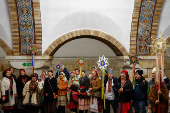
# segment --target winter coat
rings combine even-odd
[[[39,83],[37,79],[36,83],[37,81],[38,83],[38,91],[33,93],[32,96],[30,94],[29,90],[29,86],[31,82],[31,80],[29,81],[25,84],[23,91],[23,94],[25,97],[23,101],[23,105],[25,105],[29,104],[37,106],[39,102],[39,98],[37,98],[39,94],[39,93],[42,89],[43,87],[41,82],[40,81]],[[31,103],[29,102],[30,100],[30,96],[31,96]]]
[[[134,100],[140,100],[138,101],[142,100],[147,101],[147,97],[148,83],[142,75],[141,78],[139,80],[135,80],[135,84],[134,95]]]
[[[51,78],[46,78],[44,84],[44,100],[47,101],[53,101],[54,99],[54,94],[52,93],[55,93],[55,95],[58,95],[57,81],[54,77],[53,78],[49,79]],[[48,95],[49,96],[46,96],[46,92]]]
[[[99,77],[96,76],[92,85],[92,77],[90,80],[90,88],[92,88],[93,94],[92,96],[95,97],[101,97],[101,90],[100,92],[101,88],[101,79],[100,81]]]
[[[151,110],[154,112],[156,112],[158,107],[158,104],[155,104],[155,101],[158,100],[158,92],[156,88],[156,85],[152,87],[149,93],[148,98],[150,100],[151,104]],[[162,92],[159,96],[160,101],[163,102],[164,109],[164,113],[167,113],[167,109],[168,109],[167,103],[169,98],[169,94],[168,90],[165,86],[161,86],[160,88],[161,92]]]
[[[30,80],[31,80],[31,77],[27,76],[29,75],[25,75],[24,77],[20,75],[17,79],[16,81],[17,93],[19,99],[23,98],[22,97],[23,87],[24,89],[22,78],[26,78],[27,80],[26,79],[27,82],[25,84]]]
[[[58,89],[58,95],[66,95],[67,93],[68,81],[66,80],[64,80],[64,78],[61,79],[57,78],[59,79],[58,82],[59,80],[58,85],[60,85],[59,89],[58,87],[59,91]]]
[[[126,82],[123,87],[123,92],[117,95],[119,96],[116,97],[119,102],[130,102],[132,100],[133,92],[133,88],[132,84],[130,80],[126,79]],[[119,77],[118,80],[117,85],[116,83],[114,88],[113,86],[114,91],[118,93],[118,91],[121,87],[121,77]]]
[[[80,86],[80,91],[81,93],[79,96],[80,99],[88,98],[89,97],[85,94],[86,95],[82,95],[82,93],[86,92],[88,90],[90,83],[90,81],[88,77],[86,75],[84,78],[80,78],[79,80]],[[84,88],[81,88],[82,87]]]
[[[14,78],[13,81],[13,93],[12,97],[9,90],[9,102],[1,104],[3,105],[1,106],[11,106],[15,105],[15,99],[14,95],[17,95],[16,90],[16,84]],[[2,91],[1,99],[4,95],[5,97],[5,91],[10,89],[10,81],[7,77],[3,77],[2,79],[1,88],[1,93]]]

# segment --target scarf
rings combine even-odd
[[[109,79],[108,82],[108,92],[111,92],[112,86],[112,79]]]
[[[22,76],[21,74],[20,76],[22,79],[23,87],[24,87],[27,81],[26,75]]]
[[[29,90],[30,94],[31,95],[37,91],[38,89],[38,83],[36,82],[31,81],[29,86]]]
[[[10,80],[10,94],[13,95],[13,77],[11,76],[7,78]]]

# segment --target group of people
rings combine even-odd
[[[1,84],[1,102],[4,113],[38,113],[41,108],[41,113],[65,113],[65,108],[70,109],[71,113],[87,113],[89,109],[91,113],[97,112],[110,113],[110,105],[112,106],[114,113],[133,113],[132,107],[134,106],[135,113],[140,113],[138,112],[146,113],[145,106],[148,106],[152,113],[167,113],[168,108],[169,92],[169,80],[167,77],[163,77],[165,81],[158,81],[155,79],[156,73],[156,68],[153,68],[152,73],[152,80],[148,83],[143,76],[143,70],[136,70],[135,75],[134,87],[129,78],[128,71],[122,70],[119,78],[114,77],[114,71],[111,67],[106,70],[104,81],[104,97],[105,98],[101,99],[101,80],[100,76],[95,68],[93,66],[91,76],[87,77],[86,72],[82,71],[80,76],[80,72],[77,68],[69,73],[63,65],[61,70],[54,76],[52,70],[48,70],[48,77],[46,70],[42,70],[42,74],[39,78],[37,73],[34,73],[30,76],[26,75],[25,70],[21,69],[19,72],[20,76],[16,79],[16,75],[13,75],[14,69],[12,68],[4,70],[2,79]]]

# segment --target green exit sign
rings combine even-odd
[[[25,67],[26,66],[32,66],[32,63],[25,63],[25,61],[22,65]]]

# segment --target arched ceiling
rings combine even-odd
[[[11,23],[9,11],[8,7],[8,3],[7,0],[0,0],[0,38],[1,38],[7,43],[10,48],[13,48],[12,43],[12,34]]]

